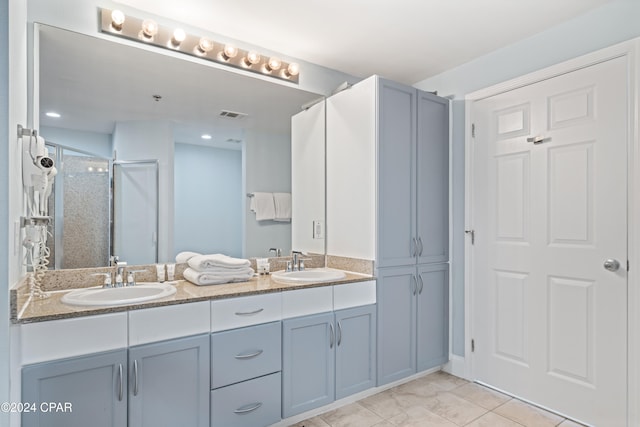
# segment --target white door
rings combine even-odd
[[[618,58],[475,102],[473,110],[476,135],[473,145],[474,186],[472,204],[475,244],[472,248],[473,335],[475,346],[473,357],[474,376],[478,380],[586,423],[605,427],[626,426],[627,244],[627,82],[626,59]],[[604,265],[610,258],[621,265],[616,271],[607,270]]]

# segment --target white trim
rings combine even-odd
[[[640,358],[640,289],[636,286],[640,280],[640,275],[636,271],[640,271],[640,223],[635,219],[640,217],[640,149],[635,148],[640,145],[640,70],[640,38],[638,38],[596,51],[502,83],[467,94],[465,100],[465,229],[473,229],[472,195],[474,190],[473,183],[473,139],[470,131],[473,120],[473,103],[482,99],[532,84],[615,58],[624,57],[628,58],[629,82],[628,136],[628,253],[630,268],[628,275],[628,381],[627,400],[628,413],[627,426],[640,426],[640,367],[637,362]],[[471,354],[470,344],[473,336],[472,318],[473,314],[473,290],[471,274],[474,261],[469,238],[465,241],[465,356]],[[474,380],[473,357],[464,357],[464,378]]]

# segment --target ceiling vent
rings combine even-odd
[[[241,119],[247,116],[249,114],[239,112],[235,112],[226,110],[222,110],[219,115],[220,117],[232,119]]]

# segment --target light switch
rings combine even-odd
[[[323,239],[324,237],[324,226],[323,221],[319,220],[314,220],[313,223],[313,238],[316,239]]]

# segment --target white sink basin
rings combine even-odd
[[[130,287],[110,288],[96,288],[80,289],[72,291],[64,295],[61,300],[64,304],[83,306],[112,306],[119,305],[134,304],[151,301],[175,294],[176,290],[175,286],[168,283],[149,283],[139,284]]]
[[[276,282],[287,283],[305,283],[326,282],[339,280],[345,278],[346,274],[342,271],[324,268],[318,268],[314,269],[308,269],[301,271],[294,271],[288,272],[284,271],[280,271],[272,273],[272,277]]]

